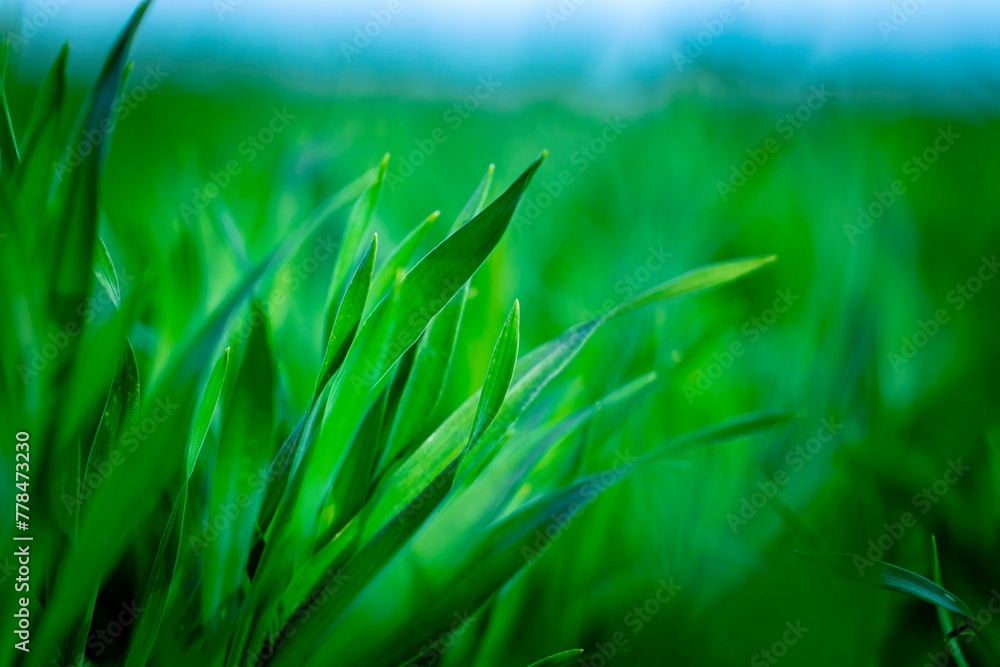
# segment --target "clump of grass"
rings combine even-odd
[[[100,235],[101,201],[115,194],[99,190],[116,96],[128,73],[127,50],[148,5],[143,2],[116,43],[73,130],[65,137],[67,49],[60,52],[19,137],[4,99],[0,209],[4,235],[0,300],[20,324],[3,332],[4,359],[26,359],[51,331],[74,332],[40,368],[4,362],[4,394],[40,444],[37,498],[39,544],[52,545],[38,565],[45,573],[32,603],[46,607],[36,639],[40,658],[82,665],[98,601],[117,592],[111,578],[126,555],[138,563],[142,614],[119,650],[124,665],[394,665],[442,650],[459,614],[476,614],[531,563],[536,534],[580,513],[609,484],[598,474],[538,475],[544,461],[572,461],[575,435],[599,412],[634,402],[656,379],[645,374],[569,416],[518,429],[536,400],[602,326],[636,309],[718,287],[755,272],[775,258],[752,256],[695,269],[634,297],[525,354],[520,351],[521,306],[515,301],[497,334],[481,389],[442,420],[435,419],[450,370],[462,357],[455,350],[471,279],[502,238],[545,153],[490,202],[492,169],[483,179],[444,240],[416,262],[410,262],[434,215],[383,262],[371,221],[387,167],[386,160],[334,195],[245,271],[223,300],[164,355],[136,352],[135,339],[149,324],[141,290],[123,291],[113,257]],[[322,337],[325,349],[307,406],[289,417],[278,401],[284,350],[274,349],[269,312],[261,306],[276,271],[310,238],[351,206],[331,278]],[[614,477],[613,485],[686,445],[732,438],[780,423],[784,416],[756,413],[653,449]],[[67,145],[102,128],[106,138],[72,170],[54,177],[50,168]],[[579,651],[554,655],[537,664],[567,664]],[[100,298],[112,306],[97,312],[79,308]]]

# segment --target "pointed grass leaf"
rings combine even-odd
[[[627,313],[652,303],[682,296],[695,294],[727,284],[751,274],[778,259],[776,255],[767,255],[724,261],[696,268],[662,284],[654,287],[620,304],[608,314],[609,318]]]
[[[579,655],[583,653],[584,649],[572,649],[555,654],[533,663],[528,667],[565,667],[573,663]]]
[[[125,28],[119,36],[90,94],[80,128],[72,139],[73,146],[86,142],[89,136],[99,135],[103,139],[72,169],[63,164],[58,165],[56,179],[69,178],[65,203],[66,208],[55,236],[59,240],[54,267],[55,302],[56,314],[61,320],[74,321],[73,308],[82,301],[89,283],[86,278],[92,270],[94,249],[98,226],[98,195],[99,181],[111,136],[105,130],[113,125],[116,100],[132,40],[150,4],[149,0],[145,0],[138,5]]]
[[[94,272],[98,281],[103,287],[116,308],[120,307],[121,299],[121,290],[117,273],[105,243],[98,235],[94,255]]]
[[[217,360],[196,408],[188,443],[186,458],[185,480],[189,480],[194,470],[206,436],[217,407],[229,364],[231,347],[227,347],[221,357]]]
[[[505,398],[512,378],[517,357],[519,342],[520,312],[519,303],[516,299],[497,341],[489,363],[477,410],[469,440],[469,446],[476,442],[498,413]]]
[[[911,596],[950,611],[964,618],[969,618],[971,613],[967,605],[956,596],[923,576],[892,564],[876,561],[871,561],[862,556],[848,553],[817,553],[795,552],[802,558],[846,579]]]

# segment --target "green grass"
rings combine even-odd
[[[723,202],[716,186],[788,109],[785,101],[765,100],[738,110],[684,95],[661,109],[633,112],[607,152],[580,168],[578,148],[602,132],[606,119],[549,103],[473,116],[402,182],[395,178],[418,138],[429,136],[448,104],[372,99],[344,104],[237,87],[206,98],[166,84],[126,118],[113,102],[129,81],[124,38],[85,100],[66,77],[63,50],[43,86],[7,78],[0,160],[0,300],[3,305],[3,422],[32,433],[33,653],[35,664],[146,664],[243,664],[265,654],[269,664],[475,664],[582,664],[614,646],[614,664],[746,662],[781,637],[787,621],[811,628],[783,664],[914,662],[944,648],[949,626],[923,601],[959,600],[944,614],[984,608],[994,585],[997,523],[994,310],[990,284],[959,310],[946,296],[998,247],[992,168],[997,122],[830,101],[754,178]],[[910,597],[844,585],[794,552],[861,554],[908,510],[919,520],[881,556],[880,578]],[[853,244],[844,229],[945,126],[955,126],[961,139]],[[286,101],[297,117],[193,218],[184,210]],[[949,308],[950,323],[896,373],[889,357],[939,308]],[[728,518],[781,469],[791,480],[735,533]],[[81,136],[118,113],[119,125],[71,170],[53,169]],[[972,469],[924,511],[912,499],[961,457]],[[958,637],[971,664],[987,664],[995,642],[988,629]],[[824,418],[843,425],[810,459],[787,457],[816,434]],[[99,636],[132,600],[143,610],[114,642]],[[772,325],[759,321],[779,289],[800,295]],[[536,215],[532,214],[564,170],[572,181]],[[682,587],[667,604],[655,598],[665,579]],[[917,572],[948,582],[947,598]]]

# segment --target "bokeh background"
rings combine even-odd
[[[652,368],[662,379],[640,408],[600,419],[580,466],[598,469],[617,453],[638,454],[679,433],[755,409],[795,409],[800,418],[776,432],[690,453],[691,472],[647,470],[589,507],[441,660],[446,664],[522,664],[574,645],[587,649],[585,665],[774,664],[762,652],[781,639],[789,623],[809,629],[780,658],[782,664],[926,664],[943,646],[934,608],[902,596],[856,588],[795,557],[795,550],[867,553],[930,576],[932,533],[937,536],[945,584],[978,611],[999,589],[1000,425],[997,408],[1000,211],[1000,7],[983,2],[684,2],[552,0],[488,3],[379,1],[337,6],[306,2],[160,0],[154,4],[133,46],[135,64],[107,167],[104,236],[127,289],[152,290],[162,309],[159,330],[132,332],[137,353],[162,361],[188,322],[169,313],[205,314],[234,282],[243,256],[258,256],[328,193],[392,154],[375,225],[389,248],[434,209],[453,219],[489,164],[496,163],[496,184],[507,184],[544,148],[550,151],[508,235],[475,279],[446,410],[479,388],[494,337],[513,298],[521,299],[523,350],[635,293],[695,266],[731,257],[775,252],[778,263],[746,281],[689,301],[639,312],[608,326],[574,364],[574,381],[551,392],[583,403]],[[71,39],[71,87],[82,98],[132,6],[129,2],[2,0],[2,33],[19,35],[6,84],[14,118],[25,118],[34,92],[64,39]],[[327,287],[321,273],[305,270],[292,303],[274,322],[284,410],[302,411],[322,352],[318,335]],[[174,249],[188,243],[204,261],[195,266],[171,265]],[[666,580],[682,587],[669,603],[647,606]],[[619,631],[628,639],[601,663],[602,651]],[[987,624],[983,642],[1000,650],[1000,630]],[[917,518],[899,537],[893,527],[907,511]],[[567,412],[574,402],[552,400],[551,411]],[[426,247],[444,237],[443,223]]]

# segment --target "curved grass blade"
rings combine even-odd
[[[577,657],[585,651],[582,649],[572,649],[555,654],[531,664],[529,667],[564,667],[571,664]]]
[[[227,347],[216,363],[212,371],[195,412],[187,448],[185,480],[189,480],[194,470],[206,436],[217,407],[229,364],[231,347]]]
[[[54,236],[59,239],[54,267],[55,314],[59,320],[76,321],[75,306],[83,300],[90,282],[87,278],[93,267],[93,254],[98,225],[98,189],[100,176],[109,146],[111,131],[103,131],[113,126],[116,99],[123,74],[130,45],[142,19],[151,1],[145,0],[139,4],[109,55],[91,93],[82,125],[74,137],[72,145],[85,141],[88,136],[97,134],[103,138],[75,169],[70,170],[63,164],[56,177],[61,180],[67,173],[70,179],[60,227]]]
[[[847,579],[911,596],[950,611],[966,619],[971,618],[971,613],[967,605],[959,598],[935,583],[920,575],[895,565],[878,561],[871,561],[862,556],[848,553],[815,553],[795,552],[803,559],[822,566],[829,571]]]
[[[20,162],[20,155],[5,91],[5,76],[10,44],[9,40],[5,39],[0,44],[0,110],[4,114],[0,121],[1,126],[0,131],[0,173],[7,175],[13,173]]]
[[[624,314],[655,302],[686,295],[692,295],[722,286],[749,275],[777,260],[777,255],[767,255],[720,262],[697,268],[651,289],[628,300],[619,305],[609,313],[609,317]]]
[[[121,301],[121,291],[118,276],[112,260],[104,241],[98,234],[94,254],[94,272],[98,281],[104,288],[115,307],[119,309]]]
[[[418,343],[413,367],[394,420],[381,466],[383,471],[429,435],[431,419],[441,400],[449,373],[465,306],[470,290],[468,281],[447,306],[432,319],[426,331]],[[475,190],[465,204],[453,223],[452,231],[458,229],[462,224],[481,212],[486,202],[494,172],[494,165],[491,164]]]
[[[497,415],[506,396],[513,374],[519,346],[519,322],[520,314],[519,303],[516,299],[506,320],[491,357],[467,448],[476,442]]]

